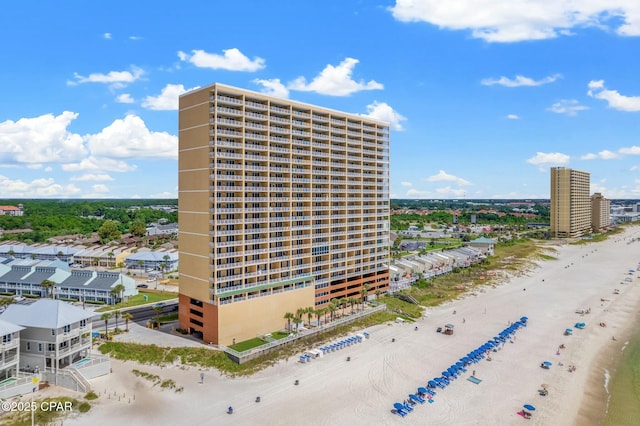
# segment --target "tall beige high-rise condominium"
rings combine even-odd
[[[591,197],[591,206],[592,228],[593,232],[598,232],[605,228],[610,227],[610,211],[611,201],[603,196],[601,193],[594,193]]]
[[[180,278],[179,317],[180,327],[202,337],[204,341],[226,345],[282,329],[287,323],[284,314],[303,308],[325,308],[332,299],[361,298],[365,285],[370,294],[389,287],[389,124],[368,118],[269,96],[216,83],[180,96],[179,105],[179,222]]]
[[[551,219],[550,230],[552,238],[560,238],[577,237],[591,232],[590,173],[563,167],[553,167],[551,171],[550,199]]]

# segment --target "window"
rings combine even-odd
[[[3,343],[7,343],[11,342],[12,338],[12,334],[2,335],[2,341]]]
[[[46,350],[51,351],[55,351],[55,344],[53,343],[48,343],[47,347],[48,349]]]
[[[56,329],[51,329],[51,335],[54,336],[56,335]]]
[[[63,331],[65,334],[70,332],[71,328],[71,326],[70,325],[66,325],[63,327]]]
[[[43,350],[43,343],[38,343],[38,352],[42,352]]]
[[[86,320],[81,320],[80,323],[80,327],[85,327],[86,325]]]
[[[29,351],[31,350],[31,342],[26,342],[26,350]]]

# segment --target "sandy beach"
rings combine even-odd
[[[66,419],[66,425],[178,425],[257,425],[397,425],[508,425],[526,422],[531,425],[580,425],[597,424],[606,403],[604,366],[622,349],[635,311],[640,307],[640,273],[626,274],[640,262],[640,242],[630,242],[640,235],[640,227],[629,227],[625,232],[598,244],[553,246],[555,260],[543,261],[536,267],[493,288],[489,287],[451,303],[425,311],[425,316],[414,324],[384,324],[367,329],[371,338],[302,365],[295,356],[250,377],[227,378],[214,371],[204,371],[204,383],[200,383],[201,370],[195,367],[173,366],[163,368],[113,360],[113,374],[92,381],[93,388],[101,395],[89,413]],[[516,338],[491,355],[491,361],[483,360],[468,367],[468,371],[445,389],[438,389],[433,403],[416,406],[413,412],[403,419],[391,412],[394,402],[403,400],[421,386],[523,315],[529,317],[528,326],[515,333]],[[182,392],[161,388],[131,373],[134,368],[174,381]],[[524,403],[537,407],[529,421],[518,414]],[[451,337],[435,331],[446,323],[455,324],[455,333]],[[549,396],[539,396],[538,390],[543,383],[548,384]],[[466,380],[474,369],[481,382],[476,384]],[[584,330],[574,329],[575,322],[586,322]],[[549,369],[539,368],[543,361],[553,362]],[[590,309],[590,314],[578,315],[576,309]],[[563,335],[566,328],[573,328],[572,336]],[[234,414],[226,414],[227,406],[233,406]],[[577,367],[572,373],[567,369],[570,365]]]

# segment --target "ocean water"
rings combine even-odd
[[[624,351],[620,362],[609,384],[610,398],[605,423],[606,426],[636,426],[640,424],[640,329],[636,327],[633,337],[630,340]]]

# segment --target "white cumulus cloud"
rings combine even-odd
[[[127,93],[122,93],[124,94],[121,94],[116,97],[116,101],[119,103],[123,103],[128,104],[134,103],[135,101],[131,96],[131,95]]]
[[[519,118],[521,117],[516,114],[509,114],[505,117],[508,119],[512,120],[516,120],[521,119]]]
[[[79,115],[69,111],[65,111],[59,115],[47,114],[31,118],[22,118],[16,121],[8,120],[0,123],[0,161],[6,164],[19,163],[33,163],[72,162],[84,157],[87,153],[80,135],[70,132],[67,128]]]
[[[328,65],[309,83],[304,76],[298,77],[286,86],[291,90],[315,92],[321,94],[335,96],[347,96],[360,91],[369,90],[379,90],[383,89],[383,85],[373,80],[366,82],[362,80],[357,81],[352,78],[354,66],[359,63],[359,60],[352,58],[345,58],[338,66]]]
[[[605,88],[603,80],[599,80],[595,81],[590,81],[588,85],[588,95],[594,98],[606,101],[609,107],[618,110],[630,112],[636,112],[640,111],[640,96],[626,96],[621,94],[615,90],[609,90]]]
[[[407,187],[411,187],[413,184],[410,182],[404,181],[399,183],[402,184],[400,185]]]
[[[80,192],[79,188],[72,184],[68,185],[63,185],[55,183],[54,179],[50,178],[46,178],[35,179],[30,182],[26,182],[19,179],[16,180],[0,175],[0,198],[45,198],[49,197],[62,198],[68,198],[77,197]]]
[[[619,149],[619,153],[629,155],[640,155],[640,146],[632,146],[630,147],[624,147]]]
[[[140,79],[144,74],[144,70],[138,67],[132,66],[130,71],[111,71],[105,74],[101,73],[93,73],[87,76],[83,76],[77,73],[74,73],[75,80],[66,82],[70,85],[73,85],[87,83],[101,83],[108,84],[115,88],[121,88]]]
[[[166,132],[151,132],[140,117],[131,114],[122,119],[118,119],[99,133],[86,136],[87,144],[93,156],[117,159],[146,158],[156,158],[177,159],[178,151],[178,142],[177,137]]]
[[[183,84],[167,84],[161,91],[160,95],[156,96],[147,96],[142,103],[142,107],[153,110],[178,110],[179,96],[187,92],[199,88],[199,86],[194,87],[186,90]]]
[[[114,180],[110,175],[106,174],[94,174],[88,173],[80,176],[75,176],[70,178],[71,181],[112,181]]]
[[[95,193],[103,193],[101,194],[108,193],[109,191],[109,189],[106,185],[102,184],[95,184],[91,186],[93,187],[92,188]]]
[[[265,68],[265,59],[256,57],[252,60],[247,57],[237,48],[223,50],[223,55],[205,52],[204,50],[192,50],[190,54],[180,51],[178,52],[178,56],[181,61],[189,62],[199,68],[222,69],[232,71],[247,71],[252,72]]]
[[[374,101],[373,103],[367,106],[367,113],[361,115],[363,116],[386,122],[388,122],[393,130],[400,131],[405,130],[400,122],[408,120],[406,118],[396,111],[389,105],[387,103]]]
[[[535,156],[527,159],[527,163],[538,166],[540,170],[545,170],[545,167],[550,166],[562,166],[566,164],[570,161],[570,156],[562,153],[549,153],[537,152]]]
[[[61,167],[63,171],[72,172],[94,171],[124,172],[128,172],[136,170],[137,166],[129,164],[121,160],[117,160],[109,158],[97,158],[93,156],[89,156],[76,163],[63,164]]]
[[[430,182],[453,182],[461,186],[468,186],[472,183],[464,179],[447,173],[443,170],[440,170],[438,174],[428,177],[426,180]]]
[[[613,31],[622,36],[640,36],[640,3],[634,0],[537,0],[533,1],[513,0],[396,0],[395,5],[389,8],[395,19],[404,22],[425,22],[443,29],[471,31],[472,37],[491,42],[514,42],[555,38],[562,35],[568,36],[573,34],[575,29],[590,27],[600,28],[606,31]]]
[[[586,106],[580,105],[578,100],[572,99],[563,99],[553,104],[553,105],[547,109],[550,111],[559,114],[564,114],[568,116],[576,116],[579,111],[587,110],[590,109]]]
[[[254,79],[252,83],[262,86],[261,92],[271,96],[282,98],[289,98],[289,91],[285,85],[279,79]]]
[[[519,75],[512,79],[507,78],[509,77],[502,76],[498,79],[490,78],[483,79],[481,82],[482,85],[490,86],[495,85],[499,85],[507,87],[513,87],[530,86],[528,87],[538,86],[555,82],[557,79],[561,78],[561,74],[554,74],[554,75],[545,77],[539,80],[532,79],[532,78]]]

